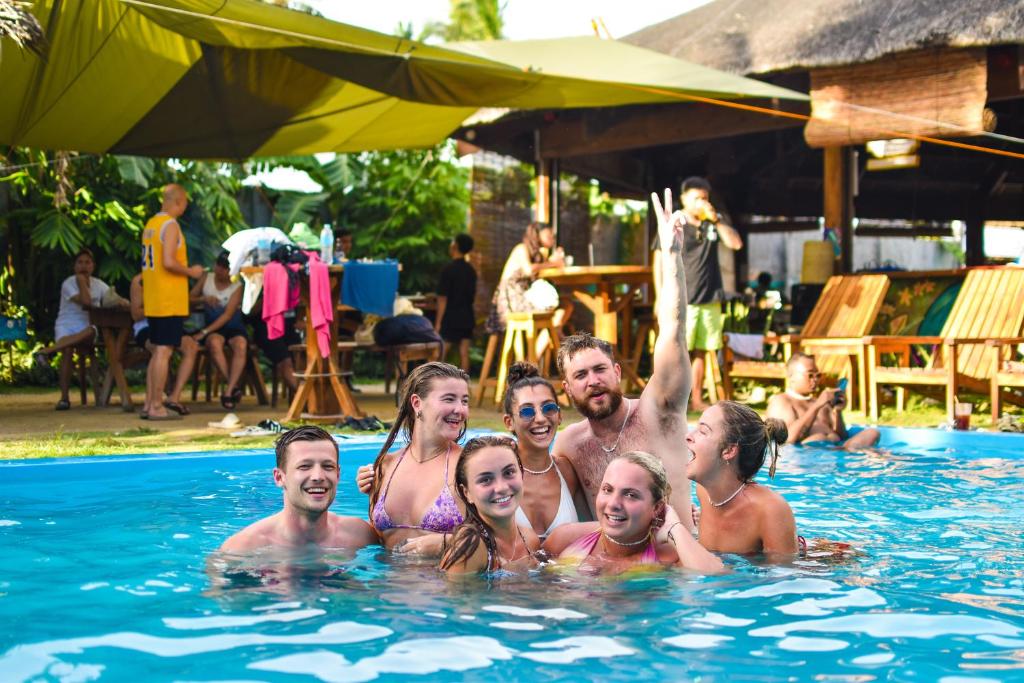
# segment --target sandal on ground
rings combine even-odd
[[[165,415],[154,415],[150,414],[147,419],[150,421],[164,421],[181,420],[182,418],[179,414],[169,413]]]
[[[61,399],[57,403],[54,410],[61,411],[69,410],[71,406],[69,400]]]
[[[139,414],[140,419],[144,420],[148,420],[149,416],[148,411],[142,410]]]
[[[240,387],[236,387],[231,393],[231,398],[236,404],[240,403],[244,395],[244,390]]]
[[[190,415],[190,410],[184,405],[180,403],[172,401],[166,400],[163,403],[164,407],[175,412],[176,413],[181,416],[185,416]]]
[[[237,404],[237,403],[233,396],[226,393],[222,393],[220,400],[222,407],[228,410],[234,410]]]

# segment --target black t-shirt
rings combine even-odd
[[[710,303],[719,300],[723,285],[718,256],[718,241],[708,239],[709,229],[713,225],[706,221],[697,226],[687,223],[683,229],[684,245],[683,262],[688,298],[688,304],[695,305]],[[678,242],[679,238],[677,233],[673,250],[679,250]],[[654,248],[659,249],[659,239],[655,237]]]
[[[445,327],[456,328],[473,328],[475,321],[473,306],[476,291],[477,275],[473,267],[464,259],[454,259],[441,270],[437,291],[437,295],[447,297],[447,304],[442,322]]]

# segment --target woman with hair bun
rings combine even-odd
[[[482,436],[470,440],[463,449],[455,469],[456,491],[466,511],[465,521],[454,530],[443,549],[440,568],[450,574],[480,573],[537,566],[535,555],[541,543],[529,525],[518,523],[516,514],[523,494],[523,466],[515,443],[511,438],[500,436]]]
[[[787,502],[777,493],[753,480],[770,453],[769,478],[774,476],[779,446],[787,441],[787,428],[781,420],[770,418],[764,420],[748,406],[730,401],[720,401],[703,412],[696,429],[688,432],[686,439],[690,457],[687,467],[687,476],[696,483],[701,510],[698,531],[701,545],[714,552],[741,554],[762,553],[769,556],[792,555],[800,549],[793,512]]]
[[[554,387],[540,375],[537,367],[529,363],[517,362],[510,367],[503,404],[505,425],[515,436],[524,473],[524,489],[522,503],[515,516],[520,524],[531,527],[542,540],[556,528],[564,524],[579,522],[581,509],[587,515],[589,511],[574,469],[564,458],[557,462],[549,451],[561,421],[561,412]]]

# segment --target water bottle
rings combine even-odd
[[[334,234],[330,224],[324,224],[320,234],[320,258],[323,263],[330,265],[333,261]]]

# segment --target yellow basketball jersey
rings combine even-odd
[[[142,236],[142,263],[144,312],[147,317],[189,316],[189,289],[187,276],[169,272],[163,267],[163,243],[161,239],[164,226],[174,220],[168,214],[161,212],[150,219],[145,226]],[[184,234],[179,230],[180,238],[174,259],[183,266],[187,265],[187,252]]]

